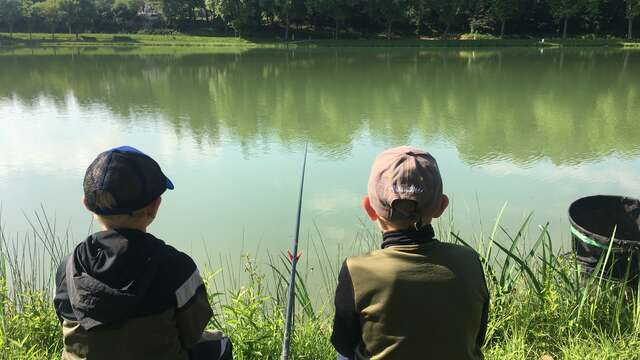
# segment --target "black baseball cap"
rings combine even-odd
[[[131,214],[135,211],[146,207],[161,195],[168,189],[173,190],[174,186],[170,179],[165,176],[157,162],[139,150],[129,146],[122,146],[100,153],[87,169],[84,180],[84,185],[85,202],[88,209],[98,215],[120,215]],[[106,191],[114,197],[115,205],[109,208],[99,208],[96,203],[96,191]]]

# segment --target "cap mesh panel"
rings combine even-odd
[[[89,167],[85,175],[84,184],[85,197],[90,210],[99,213],[103,210],[114,210],[120,213],[129,213],[145,207],[163,193],[166,188],[166,179],[159,166],[154,160],[145,155],[131,152],[112,151],[101,154]],[[99,202],[96,195],[105,192],[113,196],[114,201],[112,209],[97,206]]]

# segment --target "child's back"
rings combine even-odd
[[[231,350],[226,338],[203,336],[203,332],[212,315],[204,283],[193,260],[147,232],[147,226],[155,219],[161,202],[160,196],[168,189],[173,189],[173,185],[153,159],[131,147],[121,147],[100,154],[87,170],[84,182],[85,204],[102,225],[103,230],[88,237],[60,264],[56,276],[56,291],[54,305],[62,326],[64,341],[63,359],[174,360],[194,359],[194,353],[201,353],[215,339],[215,351],[206,354],[209,359],[229,358]]]
[[[332,341],[337,351],[344,357],[359,359],[453,359],[468,360],[483,359],[481,350],[486,330],[489,298],[479,257],[473,250],[461,246],[440,242],[434,238],[434,230],[430,223],[432,217],[439,217],[449,201],[441,193],[441,182],[435,161],[431,156],[416,149],[401,148],[389,150],[391,165],[377,170],[375,164],[370,183],[369,197],[365,199],[365,208],[372,219],[379,222],[383,231],[382,248],[365,255],[347,258],[340,272],[335,301],[336,311]],[[437,205],[426,204],[425,198],[433,198]],[[390,190],[385,192],[386,186],[383,181],[388,181]]]
[[[212,314],[202,282],[195,264],[188,256],[176,250],[150,234],[135,230],[108,230],[91,235],[76,247],[74,251],[60,266],[56,277],[57,293],[54,301],[56,310],[62,321],[65,350],[64,359],[131,359],[188,360],[187,350],[197,343]]]

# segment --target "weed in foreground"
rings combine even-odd
[[[583,275],[574,259],[555,250],[546,226],[541,227],[536,237],[528,239],[531,215],[514,234],[500,225],[503,209],[497,218],[489,236],[481,234],[466,240],[458,233],[445,226],[439,226],[440,239],[474,247],[481,256],[489,289],[492,296],[488,332],[484,349],[487,359],[540,359],[544,354],[559,359],[640,359],[640,300],[638,289],[632,289],[623,281],[613,281],[605,276],[605,270],[613,249],[603,258],[592,276]],[[62,346],[62,338],[51,300],[53,289],[53,265],[60,261],[70,246],[69,230],[59,237],[54,223],[41,211],[31,223],[32,231],[18,239],[8,239],[0,226],[0,359],[58,359]],[[279,359],[282,338],[284,302],[290,263],[286,256],[269,257],[264,264],[247,256],[243,257],[244,268],[227,266],[224,271],[209,272],[206,280],[215,314],[210,326],[222,329],[232,338],[236,360]],[[331,296],[336,279],[334,275],[341,260],[329,255],[323,239],[314,242],[315,257],[306,260],[317,262],[321,286],[308,289],[305,274],[298,276],[295,327],[291,352],[295,359],[322,360],[335,358],[329,339],[332,320]],[[356,251],[373,243],[371,236],[365,236]],[[236,279],[219,287],[219,280],[226,277]]]

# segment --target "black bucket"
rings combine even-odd
[[[640,256],[640,200],[625,197],[600,195],[582,198],[576,201],[569,207],[569,215],[571,226],[573,248],[578,262],[585,273],[592,273],[596,267],[600,258],[606,256],[614,230],[616,234],[611,245],[611,252],[608,263],[605,269],[605,275],[617,280],[624,280],[628,270],[632,286],[637,284],[640,272],[639,260]]]

